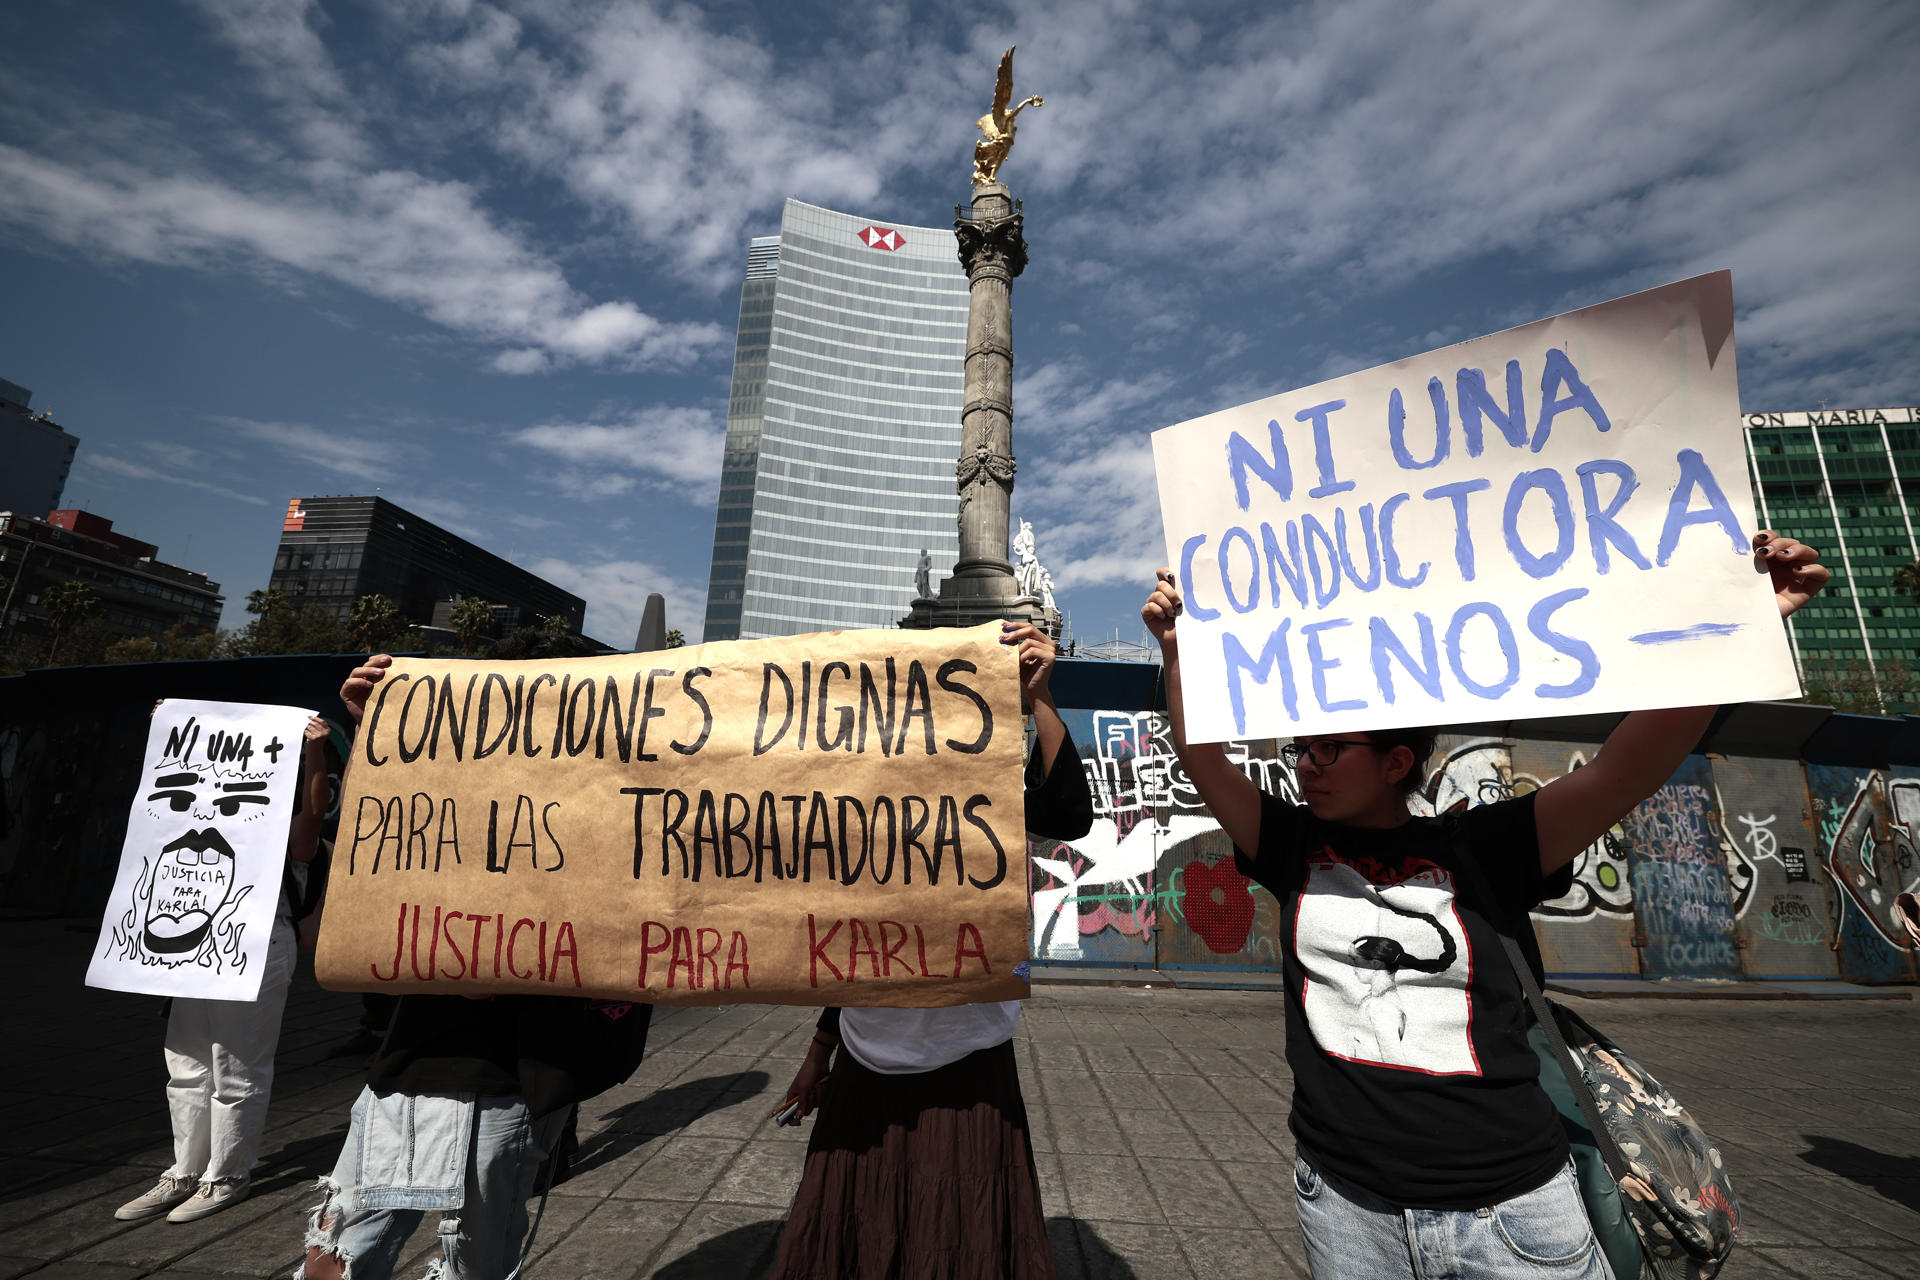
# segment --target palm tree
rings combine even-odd
[[[52,586],[42,594],[41,604],[54,628],[54,637],[48,652],[47,664],[52,665],[60,638],[70,625],[95,612],[99,606],[99,598],[91,586],[79,581],[65,581]]]
[[[471,652],[478,650],[482,641],[493,634],[495,623],[494,607],[488,602],[475,596],[455,602],[450,611],[449,620],[462,649]]]
[[[383,652],[396,646],[406,637],[408,622],[395,603],[383,595],[373,594],[358,598],[351,608],[348,625],[352,640],[359,650],[369,653]]]

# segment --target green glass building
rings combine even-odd
[[[1835,575],[1828,589],[1788,623],[1796,658],[1809,689],[1851,684],[1864,691],[1869,681],[1886,712],[1920,711],[1920,603],[1895,593],[1891,582],[1898,567],[1920,560],[1920,407],[1757,413],[1745,415],[1746,439],[1759,516],[1764,524],[1817,546]]]

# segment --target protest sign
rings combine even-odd
[[[1021,716],[1017,657],[993,624],[965,630],[840,632],[584,659],[506,662],[396,660],[369,702],[349,766],[315,969],[324,985],[359,990],[588,995],[676,1004],[730,1003],[943,1005],[1024,997],[1027,924]]]
[[[1178,626],[1188,738],[1197,742],[1792,697],[1800,690],[1767,575],[1750,554],[1754,520],[1738,405],[1730,273],[1720,271],[1161,429],[1152,437],[1166,545],[1186,605]]]
[[[172,699],[163,701],[152,715],[139,791],[135,795],[114,885],[86,977],[90,986],[140,993],[228,1000],[252,1000],[258,992],[283,878],[303,733],[310,711],[287,707]]]

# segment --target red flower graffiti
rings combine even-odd
[[[1255,903],[1250,891],[1250,880],[1239,872],[1230,857],[1210,866],[1197,860],[1188,862],[1183,872],[1181,906],[1188,925],[1215,954],[1230,954],[1245,948],[1255,915]]]

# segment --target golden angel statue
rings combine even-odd
[[[1012,96],[1012,64],[1014,49],[1009,47],[1000,62],[992,110],[975,122],[983,137],[975,143],[973,183],[979,185],[996,181],[997,171],[1011,149],[1015,136],[1017,115],[1027,107],[1043,105],[1043,99],[1037,95],[1030,96],[1010,109],[1008,104]]]

